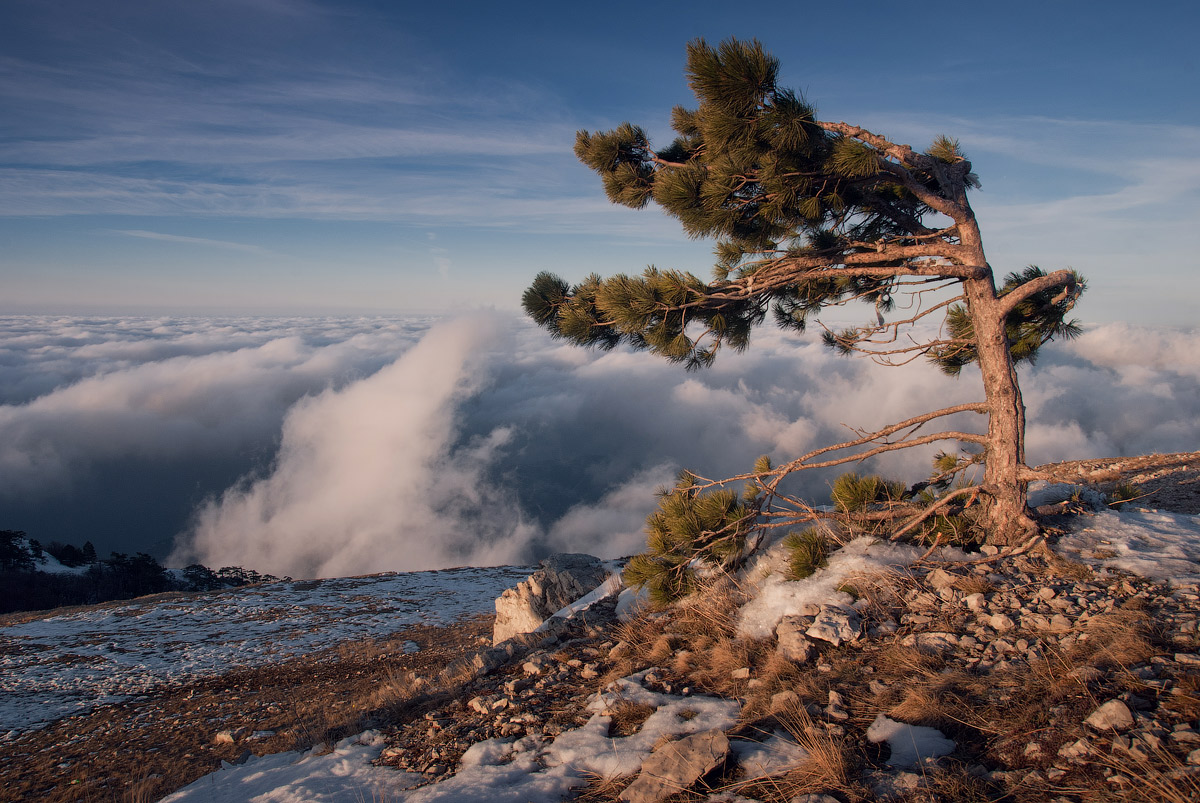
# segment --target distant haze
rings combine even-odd
[[[0,320],[0,528],[22,529],[41,541],[93,542],[100,553],[145,551],[176,564],[194,561],[296,576],[327,576],[469,564],[525,562],[552,550],[580,550],[615,556],[640,550],[642,521],[654,505],[653,491],[685,467],[714,478],[744,471],[760,453],[780,459],[848,436],[847,426],[874,427],[920,411],[981,397],[975,376],[953,380],[920,363],[895,370],[831,354],[814,342],[764,328],[744,355],[722,354],[711,371],[689,374],[645,353],[588,351],[556,343],[519,318],[482,311],[462,318],[91,318],[19,316]],[[1110,324],[1088,330],[1077,342],[1049,346],[1036,366],[1021,369],[1029,419],[1029,458],[1031,462],[1200,448],[1200,333]],[[895,456],[878,468],[913,482],[927,470],[930,451]],[[794,489],[823,501],[830,476],[798,479]],[[979,427],[983,419],[967,415],[958,425]]]

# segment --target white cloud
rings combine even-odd
[[[0,318],[0,374],[10,395],[0,416],[0,526],[30,529],[11,517],[36,502],[46,511],[101,519],[130,520],[114,488],[153,484],[163,471],[185,474],[194,465],[219,459],[244,480],[196,488],[207,495],[177,553],[220,565],[239,563],[273,573],[355,573],[469,563],[525,561],[551,550],[626,554],[640,547],[642,519],[654,508],[653,490],[685,467],[714,478],[741,473],[763,452],[777,461],[849,437],[851,426],[875,427],[922,411],[982,396],[972,376],[954,380],[921,363],[894,370],[836,356],[808,340],[766,328],[747,353],[721,355],[712,370],[691,374],[642,352],[591,352],[552,341],[527,323],[489,313],[430,328],[430,319],[229,319],[225,320]],[[1037,366],[1021,369],[1028,414],[1030,462],[1200,448],[1200,336],[1197,332],[1113,325],[1091,328],[1076,342],[1048,346]],[[928,470],[930,449],[861,467],[916,481]],[[792,490],[821,501],[835,472],[798,478]],[[67,492],[81,482],[99,489],[84,501]],[[952,426],[978,429],[984,420],[967,414]],[[36,538],[69,540],[71,533],[31,532]]]
[[[486,381],[486,360],[496,354],[497,324],[477,318],[438,325],[394,363],[353,385],[306,399],[293,407],[285,419],[279,455],[270,475],[229,491],[199,510],[192,540],[182,553],[205,562],[277,567],[274,571],[303,576],[333,576],[391,569],[425,569],[465,563],[495,563],[520,560],[533,532],[514,497],[489,484],[484,469],[497,459],[510,439],[503,427],[455,448],[457,405],[481,391]]]

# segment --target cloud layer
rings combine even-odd
[[[7,394],[0,409],[0,527],[22,528],[43,540],[94,540],[101,551],[145,549],[164,556],[176,534],[173,563],[195,560],[296,576],[338,575],[476,563],[527,562],[551,550],[581,550],[615,556],[640,549],[642,520],[654,505],[653,490],[683,466],[715,478],[744,471],[759,453],[779,459],[847,437],[850,426],[875,427],[924,410],[980,397],[973,378],[950,379],[921,364],[893,370],[839,357],[806,340],[764,329],[747,354],[722,356],[708,372],[689,374],[643,353],[590,352],[555,343],[522,320],[486,313],[433,324],[430,319],[151,319],[1,318],[0,376]],[[1111,324],[1090,330],[1075,343],[1052,345],[1022,379],[1029,413],[1029,462],[1200,448],[1200,334]],[[928,469],[929,452],[893,455],[874,468],[913,481]],[[823,500],[830,475],[799,477],[793,490]],[[974,415],[957,425],[980,426]]]

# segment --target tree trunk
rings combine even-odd
[[[1008,545],[1024,540],[1034,526],[1028,515],[1026,501],[1026,483],[1020,478],[1024,464],[1025,411],[1006,334],[1004,316],[990,279],[967,280],[965,286],[975,333],[978,359],[989,415],[983,488],[988,498],[989,544]]]
[[[983,487],[990,529],[987,541],[997,545],[1011,545],[1025,540],[1037,527],[1028,514],[1026,484],[1021,477],[1024,466],[1025,411],[1005,325],[1005,314],[990,270],[985,278],[965,280],[964,287],[975,336],[975,343],[989,417]],[[978,227],[964,195],[961,200],[966,214],[959,222],[960,242],[974,251],[974,265],[987,265]]]

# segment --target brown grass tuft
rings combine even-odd
[[[857,774],[857,767],[845,738],[833,734],[814,722],[801,705],[792,705],[776,715],[783,728],[807,755],[805,760],[780,778],[772,779],[769,783],[784,801],[803,794],[839,792],[855,799],[861,791],[853,779]]]
[[[1194,803],[1200,799],[1200,777],[1175,756],[1166,750],[1160,748],[1145,753],[1132,751],[1113,754],[1099,761],[1126,781],[1119,786],[1119,799],[1149,803]]]
[[[1078,663],[1085,659],[1102,667],[1126,668],[1149,660],[1156,652],[1151,640],[1151,622],[1147,613],[1140,610],[1121,609],[1093,617],[1086,624],[1087,640],[1075,642],[1072,656]]]
[[[583,803],[614,803],[619,800],[620,793],[635,779],[634,775],[625,776],[607,777],[598,774],[586,773],[584,777],[588,777],[588,783],[581,789],[576,791],[571,799]]]
[[[636,733],[642,725],[656,710],[655,706],[626,699],[621,699],[608,708],[605,713],[611,717],[609,732],[609,737],[624,737]]]

